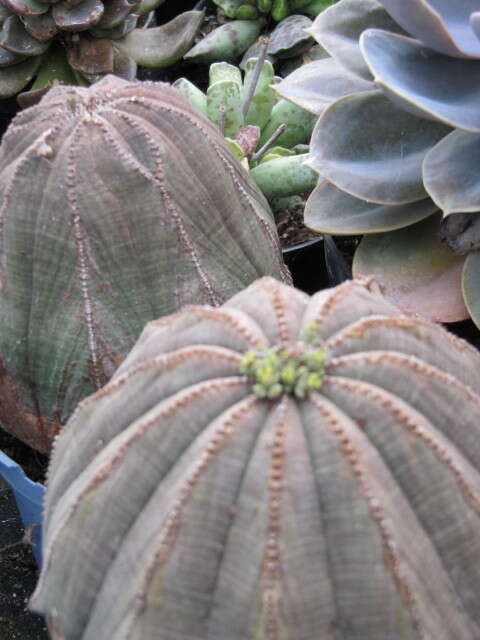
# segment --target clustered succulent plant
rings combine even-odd
[[[221,640],[264,638],[270,640],[387,640],[477,640],[480,636],[480,511],[480,395],[480,353],[439,326],[401,314],[378,293],[373,282],[349,282],[311,297],[265,277],[217,308],[195,306],[147,325],[139,340],[109,384],[81,404],[58,439],[51,459],[45,508],[44,567],[31,605],[46,615],[52,638],[94,640],[99,638]]]
[[[293,56],[309,47],[313,41],[304,31],[311,24],[311,20],[306,16],[297,12],[307,13],[313,16],[317,15],[330,4],[331,0],[316,0],[308,3],[302,2],[303,8],[294,7],[292,2],[289,10],[286,0],[271,2],[250,3],[238,2],[234,0],[226,0],[220,4],[229,18],[238,18],[228,21],[210,32],[202,39],[185,55],[185,59],[198,62],[209,63],[220,61],[227,61],[234,62],[246,51],[249,58],[256,53],[257,40],[266,23],[266,19],[277,15],[275,19],[280,21],[269,35],[270,42],[268,48],[268,54],[273,58],[287,58]],[[257,15],[256,19],[238,19],[240,15],[248,13]],[[258,4],[263,5],[265,9],[260,11]]]
[[[329,4],[331,0],[213,0],[215,4],[223,10],[226,16],[230,18],[247,20],[254,19],[261,17],[270,17],[277,22],[282,20],[291,14],[302,13],[315,16]]]
[[[42,452],[48,452],[53,437],[70,416],[78,401],[106,382],[132,346],[146,322],[191,302],[217,305],[263,274],[290,280],[281,256],[272,214],[264,197],[237,161],[217,128],[188,104],[178,91],[165,84],[132,82],[109,76],[88,88],[55,86],[39,104],[18,114],[3,139],[0,154],[0,425]]]
[[[134,80],[138,64],[145,66],[166,66],[181,58],[190,47],[204,15],[201,11],[184,12],[165,25],[149,29],[145,28],[155,8],[162,4],[164,0],[28,0],[2,0],[0,7],[0,98],[13,96],[26,87],[34,77],[33,92],[57,83],[85,85],[105,74],[111,73]]]
[[[260,57],[246,61],[244,80],[240,68],[225,62],[211,64],[209,70],[209,86],[205,94],[186,78],[180,78],[173,83],[191,104],[217,125],[226,137],[239,159],[250,172],[251,176],[268,199],[278,196],[288,196],[311,191],[316,184],[317,174],[302,163],[308,158],[308,143],[316,118],[308,111],[284,99],[279,99],[271,85],[276,81],[272,64]]]
[[[309,226],[331,234],[384,234],[364,238],[353,263],[356,273],[373,272],[386,286],[386,290],[408,310],[427,313],[430,299],[441,301],[431,312],[435,320],[460,320],[469,315],[480,326],[480,266],[479,239],[480,183],[477,169],[480,145],[480,123],[477,86],[480,67],[480,13],[477,1],[423,0],[342,0],[318,16],[310,32],[329,54],[325,58],[302,67],[286,78],[278,88],[281,94],[320,115],[311,143],[311,165],[322,177],[307,204],[304,218]],[[469,253],[468,257],[453,254],[439,241],[440,209],[443,214],[442,233],[457,254]]]

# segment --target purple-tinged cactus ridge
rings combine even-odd
[[[178,91],[163,83],[130,82],[110,76],[89,88],[57,87],[49,91],[40,104],[19,113],[6,133],[0,153],[0,424],[15,435],[46,453],[52,438],[69,417],[78,401],[106,382],[133,345],[146,322],[192,303],[216,306],[260,276],[269,275],[288,281],[289,275],[283,263],[273,218],[266,200],[236,160],[216,128],[186,103]]]
[[[387,640],[478,640],[480,632],[480,353],[436,324],[403,315],[382,297],[372,280],[350,281],[310,297],[271,278],[262,278],[218,308],[193,306],[148,324],[136,344],[108,384],[80,404],[56,442],[49,469],[45,507],[44,567],[31,606],[46,615],[53,636],[67,640],[127,639],[190,640]],[[297,392],[303,366],[318,376]]]

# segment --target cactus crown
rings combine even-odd
[[[325,350],[320,348],[314,349],[301,342],[292,345],[279,346],[269,349],[248,350],[240,362],[240,372],[253,379],[254,383],[252,391],[260,398],[276,398],[285,393],[302,399],[311,391],[318,390],[322,385],[326,355]]]

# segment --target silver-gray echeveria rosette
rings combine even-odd
[[[452,321],[471,316],[480,327],[480,213],[480,6],[479,0],[341,0],[318,16],[309,32],[326,51],[326,57],[304,66],[289,75],[277,88],[281,95],[320,115],[312,136],[310,165],[322,176],[305,207],[305,224],[329,234],[366,234],[354,257],[355,274],[368,272],[377,275],[392,298],[407,311],[424,314],[435,320]],[[451,250],[440,238],[440,228]]]

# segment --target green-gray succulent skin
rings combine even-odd
[[[0,98],[13,96],[23,89],[31,80],[35,79],[30,95],[24,98],[24,102],[38,95],[41,90],[56,84],[74,84],[83,86],[108,73],[113,73],[130,80],[135,78],[137,66],[167,66],[180,59],[190,47],[203,19],[204,11],[184,12],[165,25],[149,29],[141,28],[149,13],[165,0],[82,0],[73,2],[52,0],[5,0],[0,9]]]
[[[478,640],[480,625],[480,517],[477,497],[480,493],[480,353],[438,325],[403,315],[383,298],[374,282],[348,282],[310,297],[269,277],[259,280],[216,309],[199,305],[149,324],[107,387],[81,404],[55,444],[48,475],[44,527],[44,566],[31,605],[46,617],[52,636],[69,640],[127,639],[132,640],[334,640]],[[299,368],[305,365],[313,378],[295,394]],[[277,376],[283,389],[274,389]]]
[[[273,217],[264,197],[235,159],[219,130],[190,106],[176,90],[163,83],[130,83],[110,75],[89,88],[53,87],[38,105],[20,112],[6,133],[0,148],[0,425],[42,452],[48,452],[54,434],[60,429],[81,399],[106,382],[135,341],[146,322],[187,304],[204,303],[216,306],[264,273],[288,280],[289,276],[282,261]]]

